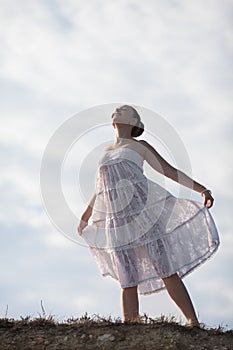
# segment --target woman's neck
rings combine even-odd
[[[116,144],[121,143],[132,141],[134,139],[131,137],[116,137]]]

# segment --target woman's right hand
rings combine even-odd
[[[82,219],[81,219],[78,227],[77,230],[80,236],[81,234],[82,236],[82,232],[84,228],[88,225],[88,219],[87,221]]]

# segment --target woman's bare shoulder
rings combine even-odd
[[[156,152],[155,148],[149,143],[147,141],[143,140],[139,140],[140,143],[143,147],[144,145],[145,151],[148,150],[154,152],[152,151]]]
[[[151,146],[147,141],[143,140],[138,140],[139,143],[146,147],[150,147]]]

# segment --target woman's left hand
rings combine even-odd
[[[211,208],[213,205],[214,199],[211,194],[211,193],[206,191],[206,193],[205,191],[202,195],[204,198],[204,205],[208,207],[209,208]]]

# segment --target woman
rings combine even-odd
[[[112,116],[112,123],[116,132],[116,142],[105,150],[99,161],[96,192],[82,216],[78,231],[89,245],[95,259],[103,275],[112,277],[119,281],[122,289],[122,305],[124,322],[139,320],[139,307],[138,294],[149,294],[166,288],[170,296],[181,310],[186,318],[190,327],[199,326],[199,322],[187,290],[181,278],[189,273],[212,255],[216,250],[219,244],[219,239],[215,224],[208,210],[213,204],[214,200],[211,191],[172,166],[146,141],[133,139],[143,134],[144,126],[138,113],[133,107],[126,105],[116,109]],[[146,177],[143,173],[142,166],[146,160],[152,168],[180,184],[200,193],[204,198],[204,206],[198,202],[176,198],[166,190]],[[92,214],[93,224],[88,226],[88,220]],[[90,226],[94,229],[91,235],[87,235]]]

